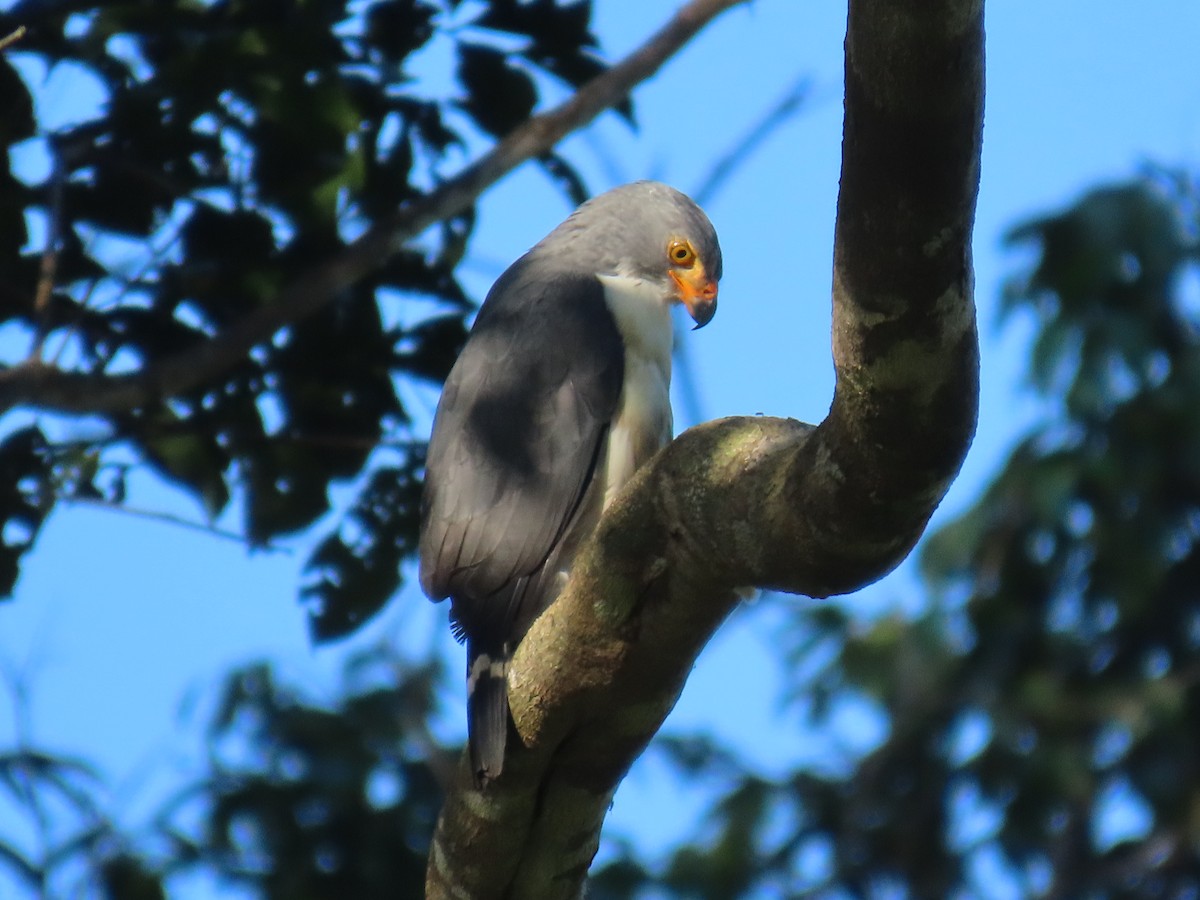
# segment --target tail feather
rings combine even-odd
[[[476,783],[481,788],[501,774],[508,733],[509,711],[507,692],[507,675],[510,655],[508,649],[488,651],[476,649],[468,642],[467,703],[468,745]]]

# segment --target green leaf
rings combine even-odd
[[[401,467],[388,467],[374,472],[338,530],[323,541],[308,560],[304,571],[309,579],[301,597],[309,604],[310,635],[318,643],[342,637],[354,631],[376,614],[401,586],[400,562],[415,551],[420,514],[422,482],[417,478],[423,456],[414,448]]]
[[[458,45],[459,61],[456,75],[468,94],[461,104],[484,131],[501,138],[531,115],[537,100],[537,91],[529,74],[509,63],[507,54],[486,46],[464,42]]]

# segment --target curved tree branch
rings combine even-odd
[[[818,427],[775,418],[729,418],[688,430],[638,473],[611,508],[577,560],[565,593],[533,624],[513,659],[509,689],[513,717],[525,747],[512,748],[502,776],[482,793],[473,787],[469,764],[463,762],[438,824],[427,879],[428,897],[572,898],[577,896],[599,841],[600,826],[617,783],[667,716],[700,649],[736,604],[734,586],[750,584],[813,596],[852,591],[880,577],[907,556],[961,464],[974,430],[978,395],[978,352],[973,305],[970,242],[979,174],[983,85],[983,0],[851,0],[846,48],[846,106],[833,284],[833,348],[838,381],[830,414]]]
[[[0,413],[21,405],[71,413],[101,413],[133,409],[178,394],[221,374],[284,326],[309,317],[327,305],[343,289],[379,266],[408,240],[436,222],[446,220],[469,206],[483,191],[520,164],[549,150],[561,139],[625,98],[634,87],[649,77],[717,15],[746,0],[691,0],[661,29],[627,57],[585,85],[561,105],[524,123],[468,168],[430,194],[407,205],[349,245],[341,254],[300,275],[268,306],[254,311],[206,342],[133,373],[118,375],[90,374],[65,371],[33,357],[0,373]]]

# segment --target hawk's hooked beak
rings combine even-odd
[[[701,328],[712,319],[716,312],[718,288],[716,282],[709,278],[702,263],[697,260],[689,269],[672,269],[669,274],[676,286],[679,301],[685,305],[689,314],[696,324],[693,330]]]

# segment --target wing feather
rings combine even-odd
[[[594,475],[607,432],[618,405],[624,371],[624,345],[605,300],[603,286],[595,277],[539,271],[538,263],[526,256],[507,271],[486,298],[469,338],[448,379],[436,413],[427,457],[420,558],[421,584],[432,599],[453,598],[453,613],[467,633],[511,627],[527,585],[542,583],[541,570],[563,536]]]

